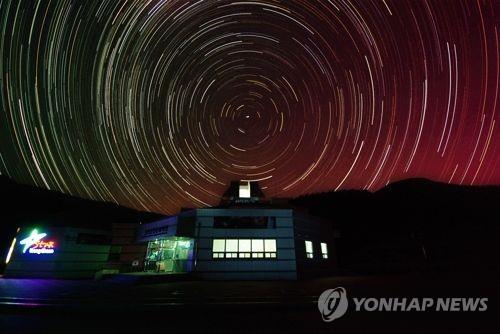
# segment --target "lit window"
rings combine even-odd
[[[225,250],[225,240],[223,239],[214,239],[213,242],[213,252],[224,252]]]
[[[268,252],[276,252],[276,240],[274,239],[266,239],[265,242],[265,251]]]
[[[249,239],[239,239],[238,249],[239,253],[239,258],[250,258],[251,256],[251,240]]]
[[[228,252],[238,252],[238,240],[236,239],[228,239],[227,241],[226,239],[226,244],[225,251]]]
[[[264,256],[264,240],[262,239],[252,239],[252,258],[263,258]]]
[[[275,239],[213,239],[213,258],[220,258],[233,259],[237,258],[242,259],[255,258],[259,259],[262,258],[273,259],[277,258],[277,248]]]
[[[321,243],[321,250],[323,259],[328,259],[328,251],[327,244],[325,243]]]
[[[313,249],[312,242],[310,241],[305,241],[306,257],[312,259],[313,257]]]
[[[252,252],[263,252],[264,250],[264,240],[262,239],[252,239]]]
[[[249,239],[240,239],[239,242],[239,246],[238,251],[241,252],[251,252],[251,240]]]
[[[224,258],[225,244],[225,240],[223,239],[214,239],[213,242],[213,248],[212,250],[213,254],[213,258]]]
[[[242,198],[249,198],[251,197],[250,182],[248,181],[241,181],[239,185],[239,197]]]
[[[276,240],[274,239],[267,239],[264,241],[265,251],[265,257],[268,258],[276,258],[276,253],[277,249],[276,244]]]

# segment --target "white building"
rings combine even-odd
[[[209,279],[294,279],[332,273],[336,266],[333,239],[333,227],[330,223],[309,215],[288,205],[277,204],[277,201],[266,200],[257,183],[251,182],[232,182],[230,187],[223,196],[220,206],[212,208],[195,209],[182,212],[178,215],[140,226],[137,241],[142,244],[148,243],[143,265],[139,267],[146,271],[181,273],[190,273],[199,277]]]

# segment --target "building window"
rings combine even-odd
[[[264,253],[266,258],[276,258],[277,247],[276,246],[276,240],[274,239],[267,239],[265,240],[264,241],[264,245],[265,253]]]
[[[251,258],[256,259],[263,259],[261,258],[273,259],[277,257],[276,239],[213,239],[213,258],[242,259],[247,259]]]
[[[225,247],[225,240],[223,239],[214,239],[213,242],[213,258],[222,258],[224,257]]]
[[[305,241],[306,257],[310,259],[314,258],[313,257],[313,249],[312,242],[310,241]]]
[[[249,198],[251,197],[251,193],[250,182],[248,181],[241,181],[239,185],[239,198]]]
[[[262,239],[252,239],[251,243],[252,247],[252,258],[263,258],[264,256],[264,240]]]
[[[321,247],[322,257],[324,259],[328,259],[328,251],[327,244],[325,243],[321,243]]]
[[[251,240],[249,239],[239,239],[238,242],[239,259],[240,258],[250,258],[251,254]]]
[[[228,239],[230,240],[225,240],[225,257],[228,258],[237,258],[238,256],[238,240],[234,239]]]

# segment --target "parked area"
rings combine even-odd
[[[241,332],[300,331],[333,332],[337,330],[355,332],[374,331],[416,333],[431,326],[437,331],[459,333],[470,331],[483,332],[496,323],[500,293],[498,280],[491,277],[424,276],[420,275],[396,276],[329,277],[310,280],[282,281],[155,281],[149,282],[130,275],[99,281],[93,281],[41,279],[0,279],[0,328],[5,328],[9,332],[30,332],[35,329],[56,327],[50,332],[59,332],[68,328],[81,332],[96,326],[111,333],[123,330],[162,330],[167,322],[170,330],[196,329],[221,332],[234,331]],[[470,313],[402,312],[354,312],[352,304],[347,314],[331,323],[324,323],[318,310],[317,299],[322,291],[340,286],[344,287],[349,297],[413,297],[436,296],[468,297],[487,296],[490,301],[488,311]]]

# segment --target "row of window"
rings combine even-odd
[[[276,239],[213,239],[212,252],[214,258],[267,258],[269,259],[277,257]],[[314,259],[313,245],[312,241],[305,240],[306,257],[310,259]],[[328,247],[326,243],[320,242],[322,259],[328,259]]]
[[[305,243],[306,257],[310,259],[314,259],[313,245],[312,241],[307,241],[306,239]],[[328,248],[326,243],[321,242],[320,244],[321,248],[321,252],[323,260],[324,259],[328,259]]]
[[[277,254],[276,239],[213,239],[212,253],[214,258],[276,258]]]

